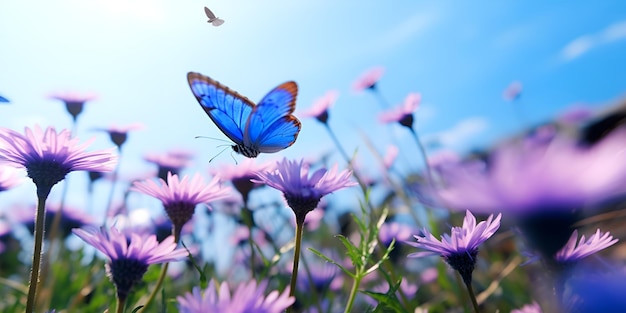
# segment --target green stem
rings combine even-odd
[[[350,293],[349,297],[348,302],[344,311],[344,313],[352,312],[351,311],[352,307],[354,303],[360,282],[362,278],[358,274],[354,279],[354,280]]]
[[[296,217],[296,234],[294,252],[294,257],[292,273],[290,285],[290,289],[289,293],[290,297],[295,297],[295,293],[297,280],[299,260],[300,254],[302,237],[303,231],[304,221],[304,217],[300,218]],[[287,309],[287,313],[291,312],[293,305]]]
[[[475,313],[479,313],[479,310],[477,301],[472,287],[471,282],[470,282],[465,283],[465,284],[467,288],[474,310]]]
[[[45,195],[39,195],[34,230],[34,246],[32,266],[26,308],[25,312],[30,313],[34,311],[35,307],[36,293],[39,282],[39,278],[43,244],[43,240],[45,221],[45,203],[47,198],[47,194]]]

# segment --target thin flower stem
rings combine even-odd
[[[349,297],[348,302],[344,311],[344,313],[346,313],[351,312],[358,290],[362,277],[358,274],[354,279],[353,283]]]
[[[294,252],[294,257],[292,273],[290,285],[289,297],[295,297],[296,284],[297,280],[299,260],[300,256],[301,244],[302,239],[304,222],[304,217],[301,221],[299,218],[296,218],[296,234]],[[287,309],[287,313],[291,312],[292,306]]]
[[[38,195],[38,201],[34,232],[34,246],[32,266],[26,308],[25,312],[30,313],[34,312],[35,306],[36,294],[39,281],[39,277],[43,244],[43,238],[45,222],[45,203],[48,195]]]
[[[434,188],[434,182],[433,177],[428,161],[427,155],[424,147],[421,143],[418,136],[416,131],[411,127],[409,128],[418,147],[423,160],[426,171],[431,188]]]
[[[377,88],[373,88],[372,91],[375,96],[377,99],[381,107],[381,108],[385,110],[389,108],[390,106],[388,102],[382,94]]]
[[[466,282],[465,284],[467,288],[472,304],[473,308],[475,313],[479,313],[479,309],[475,294],[474,293],[471,283],[472,282]]]

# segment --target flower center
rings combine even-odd
[[[134,285],[141,281],[148,268],[148,264],[142,261],[135,259],[116,259],[106,265],[107,274],[116,287],[119,299],[126,299],[130,293],[130,291]]]
[[[64,179],[66,175],[70,172],[70,168],[62,163],[50,160],[40,160],[29,162],[26,167],[28,176],[31,178],[37,187],[38,196],[47,196],[54,185]]]

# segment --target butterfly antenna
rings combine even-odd
[[[194,139],[210,139],[218,141],[225,142],[230,144],[230,141],[218,138],[213,137],[203,136],[197,135],[199,136],[195,136]]]
[[[230,155],[233,160],[234,160],[236,166],[237,164],[238,166],[238,163],[236,159],[233,155],[233,151],[232,150]]]
[[[223,149],[216,155],[209,160],[209,162],[210,164],[213,160],[227,149],[230,147],[228,145],[227,147]]]

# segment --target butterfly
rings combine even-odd
[[[225,21],[217,17],[216,16],[208,7],[204,7],[205,13],[209,19],[207,22],[212,24],[212,25],[217,27],[218,26],[222,25],[224,22]]]
[[[232,150],[249,158],[255,158],[261,153],[272,153],[280,151],[292,145],[296,140],[301,128],[301,122],[292,114],[295,109],[295,105],[298,89],[297,84],[292,81],[286,82],[278,86],[265,95],[257,105],[245,97],[216,81],[199,73],[189,72],[187,76],[189,85],[198,102],[217,127],[234,143]]]

